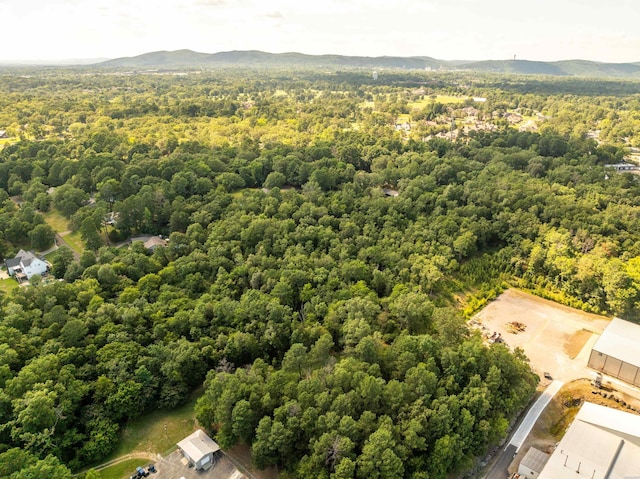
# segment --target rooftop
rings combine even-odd
[[[177,445],[180,449],[186,453],[189,457],[195,461],[199,461],[201,458],[210,453],[214,453],[220,449],[219,445],[210,438],[200,429],[181,441]]]
[[[523,459],[521,460],[520,464],[527,467],[532,470],[538,472],[542,471],[542,470],[549,459],[550,455],[539,450],[532,446],[527,452]]]
[[[636,476],[640,470],[640,416],[591,403],[585,402],[565,434],[538,479],[619,479]]]
[[[640,366],[640,349],[638,346],[640,343],[640,325],[635,324],[618,318],[614,318],[604,331],[592,349],[630,364]]]
[[[38,258],[31,252],[24,251],[23,249],[20,249],[16,256],[13,258],[5,260],[7,267],[13,268],[21,264],[26,267],[30,265],[33,260]]]

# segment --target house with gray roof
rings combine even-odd
[[[7,260],[5,262],[8,274],[14,277],[20,281],[25,280],[29,280],[33,275],[38,274],[43,275],[47,270],[48,266],[46,262],[30,251],[28,252],[21,249],[15,257]]]

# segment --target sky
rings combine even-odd
[[[539,0],[526,2],[515,0],[153,0],[0,0],[0,61],[108,58],[137,55],[153,51],[187,49],[207,53],[235,50],[260,50],[277,53],[294,51],[311,54],[426,56],[446,60],[522,59],[550,61],[575,58],[611,62],[640,62],[640,4],[635,0]]]

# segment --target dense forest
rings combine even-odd
[[[640,297],[640,187],[636,176],[604,167],[622,160],[630,146],[640,145],[640,84],[392,72],[375,79],[360,72],[186,72],[138,74],[65,70],[0,71],[0,128],[8,133],[0,153],[0,256],[11,259],[20,248],[43,251],[53,244],[54,229],[46,220],[53,211],[65,217],[86,247],[81,255],[63,247],[50,254],[51,276],[32,279],[31,286],[0,293],[0,477],[71,477],[71,470],[98,463],[114,449],[122,424],[151,410],[175,406],[204,381],[206,389],[195,410],[200,423],[225,447],[240,442],[251,445],[256,466],[278,465],[284,477],[381,477],[444,478],[448,472],[465,470],[505,433],[511,419],[528,401],[538,383],[522,353],[500,344],[487,345],[464,321],[507,285],[514,285],[582,309],[637,320]],[[128,238],[142,234],[165,234],[169,244],[151,251]]]

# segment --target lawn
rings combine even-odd
[[[47,224],[52,227],[55,231],[59,233],[63,232],[68,231],[68,220],[61,214],[57,210],[53,209],[45,214],[44,217]]]
[[[122,462],[106,468],[99,471],[102,479],[121,479],[130,477],[138,466],[144,467],[149,463],[143,459],[129,459]]]
[[[0,149],[6,145],[12,144],[17,142],[18,140],[14,138],[1,138],[0,141]]]
[[[436,95],[435,102],[443,104],[449,104],[462,103],[468,99],[468,97],[463,97],[444,95]],[[409,108],[414,109],[421,109],[433,101],[431,97],[425,97],[425,98],[408,104]]]
[[[10,293],[13,290],[18,288],[19,287],[18,283],[15,279],[11,278],[6,278],[8,279],[4,279],[0,280],[0,291],[2,291],[6,293]]]
[[[85,245],[81,238],[81,234],[79,230],[72,233],[64,236],[63,238],[70,246],[73,250],[80,254],[82,254],[85,249]]]
[[[172,410],[159,410],[132,421],[123,429],[120,441],[116,449],[107,460],[111,460],[118,457],[135,452],[145,452],[166,454],[170,449],[174,448],[177,443],[196,429],[194,413],[194,407],[198,398],[203,394],[203,390],[199,388],[184,405]]]

